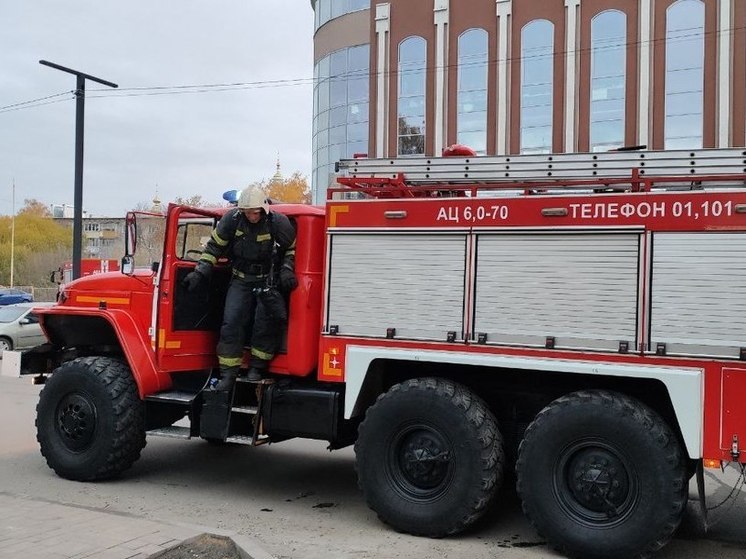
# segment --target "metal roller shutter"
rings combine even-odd
[[[457,339],[463,339],[466,244],[466,235],[365,233],[367,234],[335,234],[332,239],[330,281],[327,326],[336,325],[340,335],[385,337],[388,328],[396,328],[396,338],[446,340],[448,331],[455,331]]]
[[[488,342],[538,346],[544,346],[548,337],[555,337],[555,347],[562,349],[595,349],[618,350],[620,341],[627,341],[631,351],[636,345],[640,235],[636,233],[528,234],[483,234],[478,237],[475,309],[475,333],[486,333]]]
[[[746,317],[739,303],[746,300],[746,234],[742,232],[699,232],[695,233],[656,233],[653,237],[653,255],[650,332],[652,352],[661,343],[666,344],[666,353],[672,354],[730,357],[739,358],[741,347],[746,347]]]

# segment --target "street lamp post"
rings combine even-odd
[[[84,131],[85,83],[87,79],[116,89],[118,85],[82,72],[75,70],[44,60],[39,60],[40,64],[68,73],[76,75],[76,131],[75,164],[74,205],[73,234],[73,279],[79,278],[81,273],[82,235],[83,175]]]
[[[13,288],[14,284],[14,248],[15,226],[15,180],[13,177],[12,188],[12,207],[11,230],[11,244],[10,267],[10,287]]]

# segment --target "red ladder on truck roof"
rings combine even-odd
[[[468,196],[477,196],[477,192],[508,190],[519,190],[526,194],[552,193],[558,189],[597,192],[646,192],[654,189],[687,190],[742,188],[746,187],[746,149],[742,148],[720,149],[643,151],[623,151],[596,153],[446,157],[413,157],[390,159],[343,159],[336,164],[337,182],[342,186],[329,188],[328,197],[333,199],[336,193],[354,191],[378,198]]]

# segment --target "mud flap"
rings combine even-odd
[[[227,438],[228,432],[231,402],[231,391],[205,391],[202,393],[203,399],[203,405],[200,420],[200,437],[207,439],[215,439],[224,440]]]
[[[61,364],[61,349],[49,342],[36,346],[29,350],[22,352],[20,360],[20,375],[42,375],[49,374],[57,367]]]

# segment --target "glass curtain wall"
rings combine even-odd
[[[607,10],[596,15],[591,21],[591,88],[590,111],[590,151],[605,151],[623,146],[625,131],[626,39],[626,14],[616,10]]]
[[[554,25],[548,20],[539,19],[530,22],[524,26],[521,32],[521,91],[520,124],[520,153],[550,153],[552,149],[553,89],[553,53]]]
[[[315,25],[314,29],[316,30],[328,21],[347,13],[370,8],[370,0],[317,0],[314,7],[315,19]]]
[[[457,142],[469,146],[481,155],[486,153],[487,143],[487,91],[488,33],[483,29],[476,28],[467,30],[458,37],[458,81],[457,104]]]
[[[665,116],[664,132],[666,149],[686,149],[701,148],[703,143],[704,46],[705,3],[699,0],[678,0],[666,10],[666,33]]]
[[[423,37],[413,36],[403,40],[399,45],[398,54],[398,146],[397,151],[399,155],[419,155],[424,154],[425,135],[426,81],[426,42]]]
[[[326,189],[334,179],[334,164],[342,158],[351,158],[357,153],[368,153],[369,91],[369,45],[360,45],[338,50],[319,60],[314,69],[314,106],[312,150],[312,182],[313,202],[319,204],[324,202]]]

